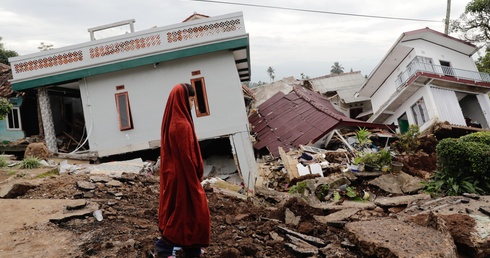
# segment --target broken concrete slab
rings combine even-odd
[[[112,180],[108,182],[104,185],[111,187],[119,187],[123,186],[123,183],[117,180]]]
[[[93,183],[86,181],[77,181],[77,187],[82,190],[86,191],[90,191],[96,189],[96,185]]]
[[[328,203],[322,202],[310,203],[308,204],[314,208],[321,209],[328,211],[337,211],[345,209],[356,208],[362,210],[371,210],[376,208],[376,205],[372,202],[362,202],[346,200],[338,204],[334,202],[330,202]]]
[[[285,213],[285,223],[288,225],[292,225],[297,226],[299,223],[301,219],[301,216],[295,216],[295,214],[288,208],[286,208]]]
[[[393,207],[398,206],[407,205],[420,200],[424,200],[431,199],[431,196],[427,194],[419,194],[415,195],[409,195],[393,197],[380,197],[376,198],[374,202],[377,206],[386,207]]]
[[[76,210],[81,209],[87,206],[87,201],[85,200],[77,200],[73,203],[71,203],[66,206],[66,209],[69,210]]]
[[[94,166],[90,172],[90,174],[101,174],[106,175],[112,177],[121,177],[123,172],[130,173],[134,173],[138,174],[143,171],[145,167],[150,163],[146,162],[143,162],[141,158],[131,160],[123,161],[117,161],[109,162],[101,164]]]
[[[370,181],[369,182],[370,185],[374,185],[387,192],[395,194],[408,194],[416,192],[421,189],[422,189],[423,185],[421,184],[422,180],[418,178],[409,175],[403,172],[395,174],[385,174]]]
[[[351,216],[355,215],[356,213],[360,211],[360,209],[356,208],[346,208],[348,209],[341,210],[333,213],[326,216],[321,216],[315,215],[313,216],[315,220],[319,222],[324,224],[328,224],[329,222],[342,221],[348,220]]]
[[[0,198],[4,198],[8,199],[13,198],[24,195],[27,191],[36,187],[40,185],[40,181],[38,180],[28,180],[30,181],[24,180],[26,181],[15,181],[9,182],[0,186]]]
[[[41,223],[46,223],[50,221],[56,221],[66,219],[75,216],[84,216],[91,213],[100,206],[94,202],[88,202],[83,208],[68,210],[67,207],[71,207],[78,206],[82,200],[53,199],[0,199],[0,210],[2,210],[2,216],[0,216],[1,232],[14,232],[23,228],[35,225]],[[20,218],[18,214],[24,214]]]
[[[407,206],[407,207],[402,214],[411,216],[419,214],[424,214],[432,211],[438,214],[448,215],[449,214],[470,214],[474,215],[487,216],[479,208],[487,206],[490,202],[490,196],[482,196],[476,200],[465,197],[459,196],[449,196],[433,199],[420,200]]]
[[[309,244],[318,247],[322,247],[326,246],[326,243],[321,239],[311,236],[299,233],[289,229],[282,227],[279,226],[278,228],[279,232],[280,232],[287,235],[288,236],[293,236],[307,242]]]
[[[345,228],[348,233],[349,240],[358,247],[365,254],[369,256],[384,257],[446,257],[454,258],[458,257],[457,250],[452,238],[449,235],[443,234],[436,230],[418,225],[414,223],[407,223],[394,219],[383,219],[379,220],[351,222],[346,224]]]

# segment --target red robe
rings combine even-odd
[[[199,247],[208,246],[210,241],[210,214],[206,195],[200,181],[203,176],[203,163],[199,145],[190,111],[187,89],[185,85],[179,84],[174,86],[168,98],[162,122],[161,137],[160,189],[159,212],[159,229],[162,235],[162,239],[172,245],[183,247]]]

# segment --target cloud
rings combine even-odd
[[[270,81],[266,69],[272,65],[276,70],[276,79],[291,76],[299,77],[302,72],[311,77],[324,75],[329,73],[331,65],[336,61],[340,62],[346,70],[359,70],[368,75],[403,32],[428,27],[440,31],[444,30],[443,20],[446,10],[446,1],[406,0],[385,0],[369,1],[361,0],[329,1],[307,0],[292,2],[277,0],[264,1],[260,0],[223,0],[223,1],[320,11],[321,13],[201,2],[188,0],[147,0],[138,2],[127,0],[88,0],[82,1],[48,0],[44,1],[24,0],[22,1],[3,1],[0,10],[0,21],[2,25],[1,37],[6,48],[17,51],[21,55],[37,52],[40,42],[51,44],[56,48],[87,42],[91,39],[86,29],[129,19],[135,19],[135,31],[145,30],[155,26],[164,26],[179,23],[195,12],[211,16],[221,15],[236,12],[243,12],[246,30],[250,36],[250,49],[252,69],[252,81]],[[327,12],[436,20],[441,22],[424,22],[367,18],[353,16],[328,14]],[[452,1],[452,19],[459,17],[468,1]]]

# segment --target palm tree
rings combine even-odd
[[[268,73],[272,83],[272,81],[273,81],[275,77],[274,74],[275,70],[271,67],[270,66],[267,70],[267,74]]]
[[[339,74],[343,73],[343,69],[345,69],[338,63],[340,62],[334,62],[334,66],[333,64],[330,71],[331,74]]]

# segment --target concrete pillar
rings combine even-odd
[[[56,138],[53,119],[52,114],[50,102],[48,94],[46,87],[39,87],[38,90],[38,98],[44,132],[44,134],[46,145],[49,151],[55,153],[58,151],[56,142]]]

